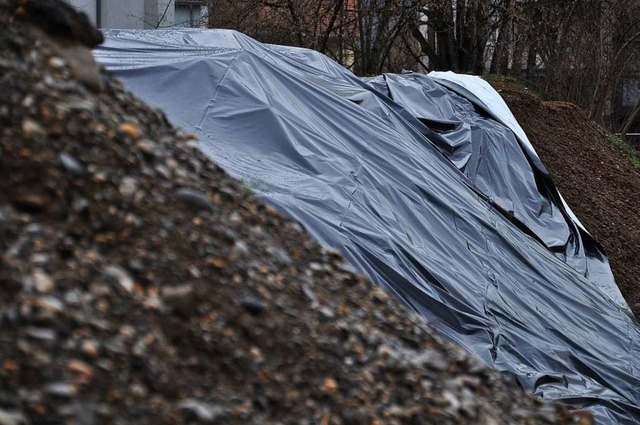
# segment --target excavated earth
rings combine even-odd
[[[205,423],[236,424],[514,424],[591,423],[588,413],[570,413],[562,406],[544,403],[523,392],[507,378],[479,363],[461,348],[442,340],[434,331],[366,279],[351,272],[336,252],[319,246],[305,235],[302,227],[261,202],[200,153],[193,139],[170,126],[165,116],[125,92],[119,82],[78,65],[86,51],[101,37],[57,0],[0,0],[0,424],[172,424]]]
[[[635,316],[640,318],[640,171],[634,167],[629,157],[621,147],[610,142],[608,134],[588,119],[584,113],[575,105],[563,102],[544,102],[532,95],[518,90],[502,90],[501,94],[551,173],[560,191],[585,227],[603,246],[609,257],[616,281]]]

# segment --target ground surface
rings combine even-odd
[[[606,133],[589,120],[577,106],[562,102],[544,102],[524,91],[507,89],[500,92],[552,175],[561,193],[586,228],[604,247],[609,257],[616,280],[625,298],[637,317],[640,317],[640,202],[638,198],[640,191],[640,174],[624,150],[610,141]]]
[[[123,91],[120,85],[105,77],[98,95],[76,81],[54,47],[28,29],[29,8],[38,2],[0,0],[0,305],[0,424],[176,424],[180,423],[375,424],[501,424],[570,423],[563,408],[541,402],[525,394],[496,372],[486,369],[458,347],[444,342],[429,328],[365,279],[351,274],[336,253],[319,247],[300,228],[257,200],[198,152],[193,141],[171,128],[163,114],[148,107]]]

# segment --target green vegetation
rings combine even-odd
[[[541,94],[527,86],[526,82],[518,77],[495,74],[486,74],[481,77],[490,84],[495,90],[500,91],[504,90],[528,93],[542,100]]]
[[[634,167],[638,170],[640,170],[640,152],[633,147],[629,144],[625,142],[618,136],[614,134],[608,134],[608,141],[614,145],[620,148],[629,158]]]

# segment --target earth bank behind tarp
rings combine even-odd
[[[519,143],[512,131],[473,103],[424,75],[387,75],[365,82],[316,52],[264,45],[236,32],[204,30],[169,30],[165,31],[107,31],[107,43],[96,52],[97,59],[125,81],[127,87],[143,99],[163,109],[174,123],[198,134],[204,152],[229,173],[244,180],[257,193],[302,223],[317,240],[341,250],[350,264],[396,294],[443,333],[495,367],[514,376],[523,387],[546,399],[557,399],[576,407],[590,407],[602,423],[640,421],[640,331],[624,304],[602,288],[615,288],[606,257],[596,243],[571,220],[541,163]]]

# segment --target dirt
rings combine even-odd
[[[616,281],[636,317],[640,317],[640,203],[638,199],[640,192],[640,174],[625,151],[610,141],[609,135],[594,123],[575,105],[563,102],[544,102],[530,94],[520,91],[502,90],[501,94],[527,135],[550,172],[561,193],[585,227],[603,246],[608,255]]]
[[[335,251],[319,247],[299,226],[260,201],[201,154],[193,137],[172,128],[162,112],[150,108],[123,90],[121,83],[104,74],[78,81],[72,60],[65,59],[74,42],[74,32],[57,33],[58,27],[38,26],[41,5],[63,22],[77,22],[58,1],[0,0],[0,309],[0,424],[174,424],[178,423],[371,424],[503,424],[592,423],[587,412],[569,414],[563,406],[544,403],[521,391],[512,381],[481,364],[461,348],[443,340],[421,320],[363,277],[353,274]]]

